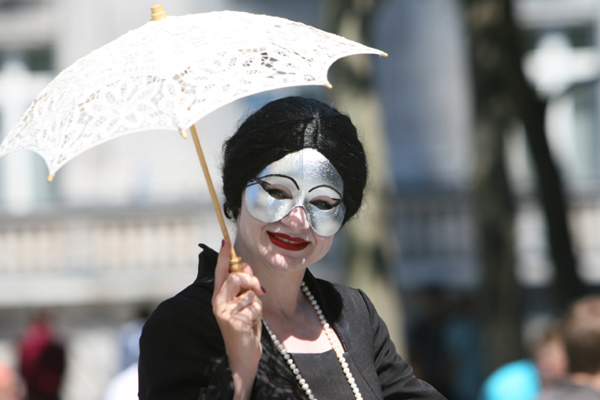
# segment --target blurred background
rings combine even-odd
[[[390,57],[354,56],[335,63],[328,76],[335,89],[309,87],[271,92],[242,99],[209,115],[197,124],[214,179],[218,185],[221,145],[245,114],[272,99],[293,93],[316,97],[351,115],[368,149],[371,174],[365,208],[337,237],[331,252],[311,269],[317,276],[365,289],[386,321],[401,354],[412,364],[417,375],[434,384],[448,399],[477,400],[485,378],[499,366],[511,361],[532,358],[536,341],[573,300],[595,290],[600,282],[600,85],[600,1],[591,0],[163,0],[167,14],[174,15],[229,9],[281,16],[313,25],[386,51]],[[23,334],[40,329],[57,344],[56,369],[65,371],[58,390],[62,400],[105,400],[113,377],[136,361],[137,334],[148,311],[195,280],[199,242],[218,248],[221,236],[192,142],[181,138],[178,132],[154,131],[134,134],[100,145],[76,158],[60,170],[52,184],[46,183],[47,168],[39,155],[23,151],[0,158],[0,363],[19,370]],[[5,136],[37,94],[64,68],[84,55],[149,20],[151,1],[137,0],[0,0],[0,140]]]

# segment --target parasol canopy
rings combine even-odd
[[[232,11],[220,11],[180,16],[170,16],[151,21],[88,54],[61,72],[40,94],[7,136],[0,147],[0,156],[22,149],[35,151],[43,157],[52,176],[67,162],[89,148],[128,133],[158,129],[185,131],[204,116],[224,105],[246,96],[274,89],[305,85],[328,85],[327,70],[336,60],[349,55],[365,53],[384,55],[383,52],[304,24],[277,17]]]

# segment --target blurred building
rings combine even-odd
[[[480,273],[474,248],[475,234],[469,191],[473,174],[473,132],[468,59],[460,1],[407,2],[383,2],[375,31],[376,45],[389,50],[390,59],[377,64],[378,89],[382,93],[397,190],[397,226],[400,245],[397,272],[398,282],[407,288],[433,284],[468,289],[478,284]],[[525,37],[526,53],[524,68],[540,95],[549,99],[547,122],[550,144],[564,178],[571,204],[571,222],[582,275],[591,282],[598,282],[600,240],[593,233],[598,220],[599,160],[599,105],[598,101],[600,68],[600,3],[594,0],[514,0],[515,14]],[[524,284],[534,287],[545,286],[552,278],[553,273],[548,255],[543,215],[535,199],[531,165],[522,131],[512,135],[507,152],[511,182],[518,198],[516,242],[518,246],[518,276]],[[395,58],[394,49],[400,53]]]
[[[115,367],[117,327],[135,314],[139,305],[153,304],[176,293],[194,278],[198,241],[217,247],[220,234],[192,143],[181,139],[177,133],[156,131],[131,135],[106,143],[77,157],[59,171],[52,185],[45,182],[47,169],[40,156],[23,151],[0,158],[0,354],[10,354],[9,343],[34,309],[50,306],[59,309],[58,322],[70,340],[71,354],[65,400],[97,400]],[[432,286],[471,291],[480,281],[470,189],[473,163],[472,104],[467,50],[460,5],[457,0],[383,1],[372,26],[373,45],[386,51],[391,57],[374,61],[375,83],[383,104],[394,186],[393,213],[396,283],[407,290]],[[549,98],[548,125],[551,144],[567,182],[572,204],[570,215],[583,276],[591,282],[600,282],[600,236],[595,234],[600,221],[600,106],[599,102],[600,4],[597,0],[516,0],[517,16],[527,38],[526,72],[541,94]],[[36,95],[58,72],[94,49],[148,21],[150,4],[141,0],[0,0],[0,140],[4,137]],[[533,189],[523,136],[515,134],[509,149],[511,176],[520,196],[517,219],[518,271],[522,283],[531,287],[545,286],[552,277],[540,207],[526,195]],[[284,0],[205,1],[165,0],[166,13],[174,15],[223,9],[235,9],[282,16],[319,26],[320,2]],[[198,125],[214,178],[218,182],[220,144],[233,130],[244,110],[258,102],[250,98],[211,114]]]
[[[600,220],[600,84],[600,4],[593,0],[555,1],[549,2],[528,0],[521,2],[518,8],[519,21],[525,33],[525,44],[528,51],[524,63],[525,72],[534,84],[539,94],[548,99],[548,105],[546,125],[551,148],[560,169],[570,201],[571,210],[569,220],[573,233],[575,250],[579,258],[579,273],[589,283],[598,284],[600,280],[600,237],[596,234]],[[531,232],[543,230],[540,213],[533,205],[524,204],[520,218],[521,264],[537,266],[538,272],[521,267],[522,279],[533,285],[543,285],[552,279],[552,269],[544,266],[550,264],[545,260],[547,244],[536,238]],[[526,158],[519,154],[524,145],[513,142],[513,176],[516,183],[521,185],[521,192],[526,191],[531,178],[525,165]]]

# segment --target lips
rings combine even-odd
[[[267,232],[270,240],[275,245],[286,250],[295,251],[299,251],[304,249],[311,243],[299,238],[294,238],[290,236],[281,233],[277,233]]]

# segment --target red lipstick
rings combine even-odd
[[[278,233],[267,232],[270,240],[275,245],[286,250],[295,251],[299,251],[304,249],[311,243],[301,239],[292,237],[284,234]]]

